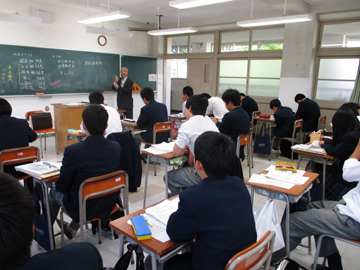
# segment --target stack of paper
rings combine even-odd
[[[22,172],[31,174],[37,176],[45,177],[49,177],[54,175],[59,174],[59,171],[62,164],[61,163],[47,162],[34,162],[36,163],[32,163],[16,166],[15,165],[15,169],[18,171],[22,171]]]
[[[175,144],[175,142],[170,142],[168,143],[164,142],[159,144],[153,144],[150,148],[144,149],[150,153],[156,155],[170,153],[172,152]]]
[[[270,170],[267,174],[262,174],[258,175],[256,174],[252,175],[249,181],[249,182],[270,185],[275,186],[283,188],[288,189],[292,188],[295,185],[303,185],[308,181],[309,177],[304,177],[298,174],[289,172],[278,171],[274,170]]]
[[[312,153],[326,155],[326,150],[320,147],[316,147],[310,144],[298,144],[291,147],[294,150],[298,150]]]

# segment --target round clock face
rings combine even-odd
[[[105,36],[103,35],[102,35],[98,37],[98,42],[100,46],[105,46],[107,42],[107,40]]]

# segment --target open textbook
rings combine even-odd
[[[16,166],[15,167],[16,171],[21,171],[25,173],[27,172],[30,174],[43,177],[48,176],[48,177],[54,175],[58,174],[62,163],[58,162],[33,162],[35,163],[30,163],[22,165]]]
[[[167,143],[168,142],[163,142],[159,144],[154,144],[149,148],[144,149],[154,155],[156,155],[170,153],[173,151],[174,146],[175,142],[171,142]]]
[[[326,155],[326,152],[324,148],[313,146],[315,145],[309,144],[297,144],[291,147],[294,150],[298,150],[307,152],[317,154]]]

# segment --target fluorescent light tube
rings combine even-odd
[[[190,8],[207,5],[221,3],[230,1],[234,1],[232,0],[178,0],[174,1],[170,1],[169,4],[169,5],[175,8],[182,9]]]
[[[13,14],[0,12],[0,21],[3,21],[17,23],[26,24],[36,26],[41,26],[42,24],[42,19],[40,18],[28,16],[26,16],[18,14]]]
[[[284,16],[271,18],[261,19],[251,20],[241,21],[237,22],[237,25],[241,27],[252,27],[257,26],[272,25],[290,23],[300,22],[311,21],[313,17],[309,14],[300,14],[302,15],[298,15]]]
[[[150,35],[158,36],[163,35],[171,35],[189,33],[193,33],[198,31],[198,29],[194,27],[182,27],[184,28],[179,28],[163,29],[153,30],[146,32]]]
[[[85,17],[80,19],[79,18],[77,22],[87,24],[91,24],[101,22],[114,20],[126,18],[130,17],[132,15],[128,12],[123,10],[119,10],[119,11],[112,12],[96,15]]]
[[[104,27],[98,28],[99,27],[86,26],[86,32],[88,33],[92,33],[96,34],[105,35],[116,36],[128,39],[132,39],[133,35],[134,34],[126,31],[122,31],[110,29],[102,28]]]

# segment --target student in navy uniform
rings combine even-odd
[[[241,106],[247,113],[249,117],[250,121],[252,121],[252,114],[254,111],[258,111],[258,105],[256,101],[252,98],[242,93],[240,93],[241,102]],[[254,124],[256,124],[255,122]]]
[[[141,109],[139,117],[137,121],[137,124],[139,127],[146,128],[146,131],[135,135],[134,139],[138,141],[143,141],[153,143],[153,127],[156,122],[164,122],[168,120],[167,108],[165,104],[158,102],[154,100],[154,94],[153,89],[148,87],[144,87],[141,91],[140,95],[145,105]],[[156,135],[156,143],[168,142],[169,136],[169,132],[163,132],[165,133],[160,133]]]
[[[238,91],[233,89],[228,89],[223,93],[222,98],[224,102],[226,107],[229,112],[224,115],[222,122],[218,122],[216,118],[212,118],[215,123],[219,129],[220,132],[225,134],[231,137],[234,142],[236,147],[237,137],[241,134],[245,134],[249,133],[250,125],[250,120],[248,115],[244,109],[240,107],[240,96]],[[242,160],[244,157],[244,145],[240,149],[240,156]]]
[[[182,108],[182,112],[185,116],[186,112],[186,102],[190,97],[194,95],[194,93],[192,87],[188,86],[185,86],[182,91],[183,93],[182,99],[183,101]]]
[[[295,97],[295,102],[298,103],[298,109],[295,115],[296,119],[303,119],[303,122],[302,131],[307,132],[317,131],[318,127],[318,121],[321,114],[320,109],[317,103],[314,101],[310,99],[305,97],[305,95],[301,94],[297,94]]]
[[[194,165],[202,180],[199,184],[192,186],[181,192],[178,210],[171,215],[167,224],[167,233],[173,242],[178,243],[194,240],[194,252],[185,253],[174,257],[165,262],[164,268],[173,270],[182,269],[190,270],[215,269],[224,269],[228,261],[237,253],[245,249],[256,242],[257,237],[251,203],[251,198],[243,180],[235,176],[229,176],[234,164],[235,146],[231,139],[225,135],[211,130],[200,135],[195,142]],[[150,257],[146,261],[147,269],[151,261]]]
[[[281,107],[281,103],[279,99],[275,99],[270,102],[270,108],[274,111],[274,115],[276,126],[273,130],[273,134],[277,137],[291,137],[293,132],[293,126],[296,119],[294,114],[291,108],[282,106]]]

